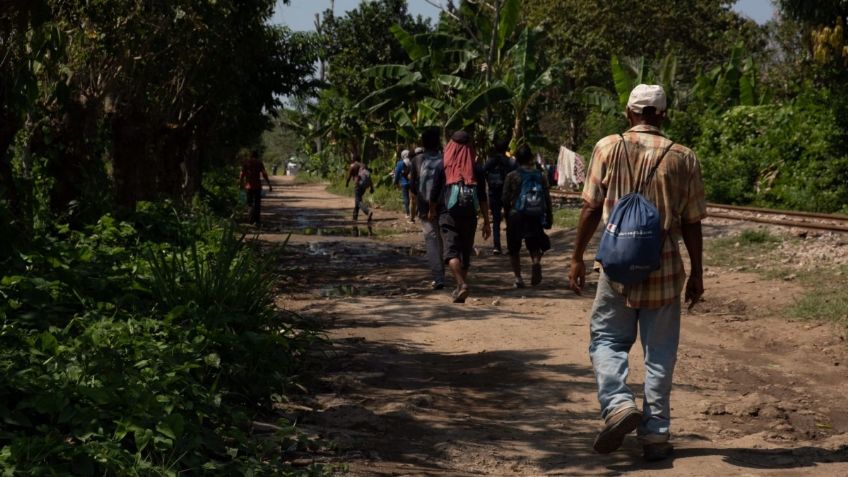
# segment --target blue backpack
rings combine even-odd
[[[546,204],[544,187],[542,183],[542,178],[541,171],[536,170],[528,171],[518,168],[517,170],[522,179],[522,184],[520,193],[514,207],[517,212],[527,217],[536,217],[540,218],[546,213]]]
[[[637,187],[636,191],[625,195],[619,199],[609,216],[595,259],[602,264],[604,273],[613,281],[626,285],[633,285],[645,281],[651,273],[659,268],[661,263],[661,253],[664,239],[659,212],[652,202],[642,195],[642,191],[652,180],[659,165],[674,143],[672,142],[657,160],[645,181]],[[629,172],[631,179],[633,174],[627,151],[626,141],[621,137]]]

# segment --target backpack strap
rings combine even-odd
[[[663,152],[658,159],[655,164],[652,168],[648,176],[644,182],[640,186],[637,190],[637,193],[641,193],[644,188],[651,182],[660,164],[666,155],[674,144],[673,140]]]
[[[620,142],[624,150],[625,156],[625,160],[627,167],[628,173],[631,183],[633,182],[634,174],[633,176],[632,166],[629,159],[629,155],[627,150],[626,141],[623,136],[624,135],[619,132]]]

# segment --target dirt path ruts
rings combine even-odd
[[[396,214],[377,209],[371,230],[350,220],[351,199],[328,195],[320,185],[294,185],[285,178],[275,178],[278,186],[265,203],[265,240],[279,241],[292,231],[288,256],[280,266],[292,275],[279,304],[325,322],[333,341],[331,362],[322,379],[311,386],[312,396],[304,399],[316,412],[301,414],[301,426],[337,441],[338,461],[348,465],[345,475],[510,476],[563,475],[848,475],[848,419],[845,412],[847,358],[844,331],[827,325],[792,322],[776,316],[800,291],[786,282],[765,282],[756,276],[713,269],[706,274],[706,299],[692,315],[684,312],[682,338],[672,398],[675,458],[656,464],[643,464],[635,439],[629,437],[620,451],[604,456],[592,453],[591,442],[600,427],[594,379],[587,353],[589,297],[577,297],[565,287],[566,260],[574,235],[561,229],[553,234],[554,249],[545,257],[545,279],[540,287],[512,290],[507,258],[488,255],[488,247],[478,238],[482,254],[473,263],[471,272],[472,296],[465,305],[451,304],[447,291],[430,292],[419,228]],[[639,395],[644,371],[638,343],[631,356],[631,384]],[[721,226],[706,224],[707,236]]]

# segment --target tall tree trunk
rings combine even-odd
[[[143,199],[153,185],[151,180],[155,172],[155,165],[145,163],[148,159],[148,143],[145,138],[147,132],[140,125],[144,124],[141,118],[121,115],[114,118],[112,126],[112,176],[114,181],[116,202],[120,206],[133,209],[138,201]]]

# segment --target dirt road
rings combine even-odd
[[[489,254],[490,246],[478,238],[481,255],[474,260],[470,276],[472,295],[466,304],[451,304],[449,291],[430,291],[418,225],[408,224],[400,215],[377,209],[372,230],[349,220],[352,200],[327,194],[320,185],[297,185],[278,177],[274,195],[265,202],[266,241],[281,241],[292,231],[289,252],[280,267],[289,277],[279,304],[323,322],[332,340],[331,363],[303,400],[314,412],[300,411],[301,426],[337,442],[337,461],[347,465],[346,476],[421,476],[658,475],[691,476],[736,475],[848,475],[848,429],[845,331],[828,325],[788,321],[780,313],[801,291],[789,282],[766,282],[756,276],[713,268],[706,270],[706,299],[690,315],[684,312],[682,338],[672,400],[674,459],[655,464],[643,464],[635,438],[629,437],[620,451],[603,456],[592,453],[591,443],[600,426],[594,379],[587,352],[590,297],[578,297],[566,289],[566,264],[574,232],[562,230],[552,233],[553,249],[545,258],[545,279],[539,287],[513,291],[507,258]],[[638,343],[632,354],[630,384],[641,395],[643,368]],[[722,233],[722,226],[706,223],[706,235]]]

